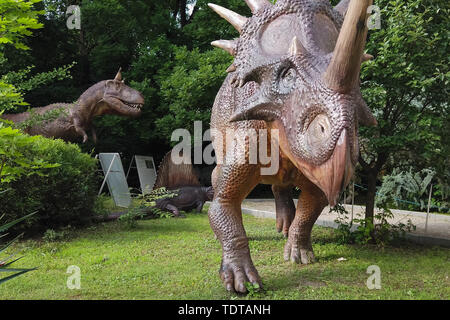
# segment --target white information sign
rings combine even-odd
[[[131,204],[131,195],[128,186],[120,156],[118,153],[99,153],[99,158],[105,177],[99,194],[101,194],[104,187],[105,181],[107,184],[110,192],[115,202],[116,206],[120,207],[129,208]]]
[[[156,181],[156,175],[157,175],[154,161],[153,157],[145,156],[140,156],[136,155],[135,160],[139,178],[142,191],[144,195],[149,193],[152,191]]]

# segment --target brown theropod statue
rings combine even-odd
[[[234,139],[214,138],[214,150],[225,150],[223,161],[216,166],[212,177],[215,196],[209,211],[210,224],[222,246],[222,262],[219,273],[227,290],[246,293],[245,282],[261,285],[261,280],[251,258],[248,241],[242,222],[241,203],[258,183],[271,184],[276,203],[277,229],[285,234],[288,238],[284,251],[284,260],[305,264],[315,261],[311,240],[311,229],[326,204],[336,205],[339,195],[351,180],[359,154],[358,137],[358,125],[376,125],[376,121],[361,95],[359,76],[361,63],[372,56],[363,53],[367,32],[366,23],[368,16],[367,10],[373,0],[342,0],[334,9],[328,0],[278,0],[275,5],[266,0],[245,0],[252,10],[253,16],[248,18],[219,6],[210,4],[211,8],[228,21],[240,32],[240,38],[231,41],[225,40],[214,41],[212,45],[224,49],[235,57],[234,63],[228,68],[228,75],[216,98],[212,112],[211,127],[224,138],[227,130],[234,130],[241,138],[250,130],[277,130],[280,155],[278,172],[273,176],[262,175],[262,165],[251,164],[248,144],[243,147]],[[294,204],[291,192],[294,185],[302,189],[297,208]]]
[[[58,103],[39,108],[35,108],[28,112],[17,114],[5,114],[0,117],[18,124],[32,120],[33,114],[43,117],[42,122],[27,124],[24,131],[31,135],[40,135],[51,138],[59,138],[68,141],[76,141],[81,135],[84,144],[88,139],[87,131],[91,130],[94,142],[97,140],[95,131],[92,122],[94,117],[109,114],[135,118],[141,115],[141,109],[144,104],[144,99],[142,94],[138,91],[127,86],[122,78],[120,69],[115,78],[116,79],[102,81],[94,85],[85,91],[76,102],[72,104]],[[56,111],[54,118],[46,119],[45,116],[52,114]]]

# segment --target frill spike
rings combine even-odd
[[[238,14],[230,10],[215,4],[209,3],[208,2],[208,6],[223,18],[233,25],[234,28],[241,34],[242,30],[248,19],[248,18]]]
[[[363,58],[362,61],[364,62],[369,61],[374,59],[374,56],[366,53],[367,54],[363,54]]]
[[[227,73],[231,73],[237,70],[237,67],[233,64],[229,67],[228,67],[226,71]]]
[[[253,14],[257,12],[262,8],[267,5],[272,5],[270,4],[272,3],[267,0],[245,0],[248,6],[251,10]]]
[[[219,40],[211,42],[211,45],[224,50],[231,54],[233,56],[235,56],[236,52],[235,51],[235,41],[225,40]]]

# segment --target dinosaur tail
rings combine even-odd
[[[157,178],[154,189],[156,189],[164,187],[168,189],[173,189],[184,186],[201,186],[199,179],[191,163],[187,164],[186,163],[178,164],[173,163],[171,155],[172,150],[164,156],[164,157],[158,169]]]

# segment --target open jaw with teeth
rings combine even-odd
[[[121,100],[122,103],[129,107],[134,109],[141,110],[143,106],[143,104],[137,103],[131,103]]]

